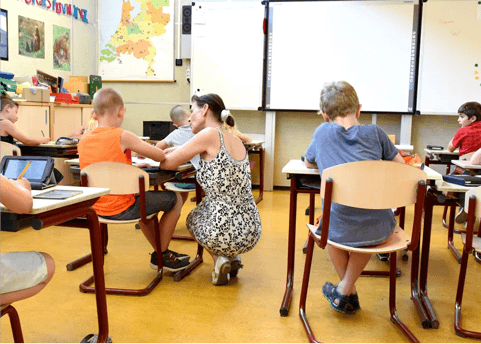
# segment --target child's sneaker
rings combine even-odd
[[[224,285],[228,283],[230,278],[229,275],[230,270],[231,272],[231,265],[230,260],[226,257],[218,257],[215,264],[214,270],[212,273],[212,281],[214,285]]]
[[[166,271],[173,272],[181,271],[182,270],[188,267],[190,263],[189,262],[188,260],[180,260],[171,253],[167,252],[162,255],[163,267]],[[155,250],[151,255],[151,260],[150,265],[152,269],[157,270],[158,267],[157,262],[157,253]]]
[[[190,256],[186,254],[179,253],[171,250],[168,250],[162,254],[170,253],[179,260],[190,260]]]
[[[241,255],[237,255],[235,258],[231,258],[229,259],[231,264],[231,270],[229,274],[230,276],[230,278],[232,278],[236,277],[239,269],[243,268],[243,264],[241,264]]]

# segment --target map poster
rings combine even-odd
[[[143,81],[174,81],[174,17],[173,13],[174,7],[170,0],[101,0],[99,4],[99,35],[100,49],[99,74],[104,81]]]
[[[55,25],[53,25],[53,68],[61,70],[70,71],[70,29]]]

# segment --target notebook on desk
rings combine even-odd
[[[466,186],[481,186],[481,177],[476,176],[464,175],[443,175],[443,180],[447,182],[459,185]]]

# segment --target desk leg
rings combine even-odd
[[[423,328],[426,329],[430,328],[431,326],[427,313],[423,306],[420,293],[419,286],[419,274],[420,252],[420,244],[412,251],[411,268],[411,298],[417,310],[421,320]],[[428,192],[425,199],[424,216],[424,230],[426,230],[426,223],[428,218],[432,218],[433,204],[430,193]]]
[[[426,196],[428,204],[425,208],[425,222],[423,234],[422,247],[421,261],[419,281],[419,293],[421,297],[421,301],[424,308],[427,314],[431,327],[435,329],[439,327],[439,320],[437,319],[433,308],[428,297],[427,286],[428,265],[429,257],[431,235],[432,223],[432,218],[433,208],[435,203],[434,198],[435,196],[428,192]]]
[[[448,248],[452,253],[458,263],[461,263],[461,255],[455,247],[454,244],[454,231],[455,215],[455,211],[456,207],[457,206],[453,205],[449,207],[450,209],[448,228]]]
[[[259,180],[259,194],[255,202],[257,204],[261,201],[263,200],[264,182],[264,150],[261,146],[259,149]]]
[[[101,231],[97,215],[95,211],[90,206],[86,214],[89,222],[90,238],[92,254],[92,261],[95,284],[95,290],[97,309],[99,332],[97,342],[107,343],[109,338],[108,335],[109,330],[108,323],[106,296],[105,283],[103,267],[103,247]]]
[[[296,185],[297,179],[295,175],[291,178],[290,193],[289,225],[288,244],[288,250],[287,273],[286,289],[280,311],[280,316],[287,316],[288,314],[292,297],[294,278],[295,247],[296,225],[297,196]]]

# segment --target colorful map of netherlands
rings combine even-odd
[[[165,27],[170,21],[170,14],[163,13],[163,7],[169,5],[169,0],[136,0],[136,2],[141,3],[141,12],[133,19],[131,19],[131,12],[134,8],[129,0],[123,2],[121,20],[116,31],[105,48],[101,50],[100,61],[105,61],[109,63],[119,59],[121,54],[133,54],[133,56],[149,63],[146,72],[146,76],[154,76],[155,72],[152,66],[154,64],[157,51],[151,40],[152,37],[160,36],[166,33]]]

